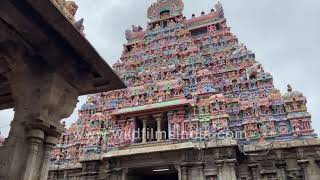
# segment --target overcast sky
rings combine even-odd
[[[286,85],[291,84],[295,90],[302,91],[307,98],[309,111],[312,115],[313,125],[317,132],[320,132],[320,111],[317,110],[320,105],[319,92],[320,86],[319,71],[320,61],[319,57],[320,53],[320,0],[220,0],[223,5],[228,24],[232,28],[232,32],[237,35],[240,41],[246,44],[249,49],[253,50],[256,54],[257,60],[263,64],[265,69],[273,74],[275,86],[282,91],[282,93],[286,92]],[[122,45],[125,41],[124,31],[134,25],[140,25],[145,27],[147,19],[146,14],[148,6],[157,0],[77,0],[77,4],[79,5],[78,18],[85,17],[85,28],[86,36],[93,45],[109,64],[114,63],[119,58],[122,51]],[[209,12],[217,1],[215,0],[185,0],[185,16],[190,18],[192,13],[195,13],[198,17],[202,11]],[[6,111],[0,111],[0,129],[3,135],[7,134],[9,130],[8,125],[13,117],[13,113],[11,109]],[[76,110],[73,115],[66,121],[69,125],[77,119]],[[80,97],[80,101],[77,108],[85,101],[86,97]]]

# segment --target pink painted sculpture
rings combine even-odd
[[[88,153],[99,153],[136,144],[142,143],[141,131],[145,123],[146,127],[158,127],[154,114],[162,114],[161,128],[167,133],[166,140],[174,142],[209,139],[201,139],[201,131],[205,131],[205,137],[215,133],[225,136],[230,132],[242,131],[245,136],[239,141],[249,143],[257,143],[274,140],[315,137],[314,131],[311,126],[311,115],[307,112],[306,99],[302,93],[292,90],[291,86],[288,86],[288,91],[283,97],[273,84],[273,79],[269,72],[265,72],[261,64],[255,60],[255,54],[244,45],[240,43],[237,37],[232,34],[227,24],[222,6],[219,2],[210,13],[203,13],[198,17],[188,19],[183,16],[184,5],[182,0],[159,0],[148,9],[148,24],[145,30],[139,26],[134,26],[125,33],[127,41],[120,59],[114,64],[113,68],[126,83],[129,88],[108,92],[103,92],[89,96],[87,101],[79,111],[79,119],[61,138],[56,148],[53,152],[51,160],[54,164],[76,163],[81,155]],[[74,15],[76,8],[72,3],[66,6],[70,14]],[[148,121],[143,121],[140,116],[146,116]],[[131,135],[140,134],[139,139]]]

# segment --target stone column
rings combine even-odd
[[[42,165],[41,172],[40,180],[47,180],[48,178],[48,174],[50,165],[49,160],[51,152],[56,144],[57,144],[58,140],[58,138],[52,136],[48,136],[45,138],[44,151],[44,160]]]
[[[45,136],[50,136],[59,137],[65,129],[60,123],[60,120],[69,116],[73,111],[76,106],[78,94],[77,89],[69,84],[64,78],[57,74],[45,70],[45,67],[34,71],[27,66],[19,63],[11,66],[13,68],[8,77],[10,82],[14,101],[15,116],[12,122],[9,135],[3,147],[0,148],[0,162],[4,162],[4,166],[0,166],[0,177],[6,180],[39,180],[41,176],[45,177],[44,173],[42,173],[44,161],[44,154],[49,151],[42,144]]]
[[[187,169],[186,167],[186,172],[187,180],[203,180],[203,176],[201,176],[201,174],[203,175],[203,168],[202,164],[198,163],[197,162],[195,163],[188,164]],[[202,172],[200,172],[201,170]]]
[[[181,168],[180,164],[174,164],[175,169],[178,171],[178,180],[181,180]]]
[[[167,114],[168,122],[168,139],[174,139],[173,133],[174,133],[172,130],[171,124],[173,116],[173,112],[171,111],[170,110]]]
[[[181,180],[188,180],[188,170],[187,166],[181,166]]]
[[[258,164],[250,164],[247,166],[251,169],[252,179],[257,180],[261,180],[260,172],[259,171]]]
[[[311,180],[309,176],[308,168],[309,160],[305,159],[300,159],[302,160],[297,160],[297,162],[301,169],[303,175],[303,179],[306,180]]]
[[[127,176],[128,170],[129,169],[125,168],[122,170],[122,175],[121,180],[127,180]]]
[[[158,115],[154,115],[154,117],[157,122],[157,130],[156,135],[157,141],[161,141],[162,139],[162,130],[161,126],[162,118],[163,117],[162,114],[156,114]]]
[[[188,176],[188,180],[199,180],[199,171],[197,165],[192,164],[191,166],[190,164]]]
[[[282,180],[287,180],[286,169],[286,161],[285,163],[282,159],[282,161],[276,162],[276,166],[278,169],[278,177]]]
[[[205,180],[204,167],[204,165],[202,164],[198,166],[199,176],[199,180]]]
[[[127,131],[125,134],[126,138],[125,136],[126,139],[130,139],[131,143],[135,143],[135,141],[137,137],[136,135],[138,135],[134,132],[136,132],[136,128],[135,117],[131,117],[128,119],[128,123],[130,123],[130,127],[132,128],[132,132],[128,133]]]
[[[224,160],[218,160],[214,163],[216,163],[217,171],[218,180],[224,180],[225,178],[223,176],[223,172],[222,171],[224,164]]]
[[[38,179],[39,173],[39,167],[37,163],[42,160],[41,154],[41,150],[44,137],[44,133],[43,131],[38,129],[33,129],[35,130],[30,130],[28,134],[28,139],[29,143],[28,148],[28,154],[26,166],[24,174],[23,180],[33,180]]]
[[[227,163],[229,167],[230,171],[229,175],[230,175],[229,179],[232,180],[237,180],[236,173],[236,167],[235,169],[237,161],[236,159],[229,159],[228,158]]]
[[[143,124],[142,133],[142,143],[146,143],[147,141],[147,118],[149,117],[145,116],[143,116],[139,118],[141,119]]]

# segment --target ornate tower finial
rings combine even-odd
[[[183,0],[157,0],[157,2],[151,5],[148,9],[148,17],[151,21],[155,21],[161,19],[161,14],[164,13],[168,13],[170,17],[174,17],[180,15],[182,15],[182,13],[184,9],[184,5]]]
[[[292,92],[292,90],[293,90],[291,85],[289,83],[287,86],[287,90],[288,92]]]
[[[217,12],[221,18],[224,18],[224,10],[222,4],[221,5],[220,0],[215,6],[215,8]]]

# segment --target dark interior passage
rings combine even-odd
[[[144,175],[138,176],[128,176],[128,180],[178,180],[178,174],[159,174],[157,175],[148,175],[142,176]]]
[[[160,174],[158,175],[154,175],[144,176],[136,177],[137,179],[142,180],[178,180],[178,175],[176,174]]]
[[[165,168],[149,167],[141,168],[129,169],[129,174],[128,172],[127,180],[178,180],[178,172],[174,167],[169,165],[169,166]],[[156,171],[158,170],[166,170],[164,171]]]

